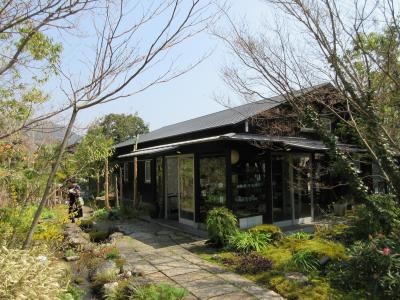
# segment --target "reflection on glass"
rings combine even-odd
[[[310,155],[294,155],[292,160],[293,174],[294,201],[295,220],[297,219],[311,216],[310,185],[310,177],[311,173],[310,162]]]
[[[194,174],[193,157],[179,157],[179,182],[180,204],[180,217],[185,219],[194,220],[194,177],[193,179]]]
[[[219,206],[224,206],[226,202],[226,188],[225,157],[205,157],[200,159],[200,188],[201,192],[200,199],[200,219],[203,223],[206,218],[207,212],[214,207]]]
[[[292,219],[292,212],[290,196],[289,192],[288,169],[288,164],[283,155],[274,155],[271,160],[272,170],[272,188],[273,210],[273,221],[275,222]]]
[[[159,157],[156,161],[156,192],[158,205],[160,209],[160,217],[163,217],[165,208],[164,207],[164,183],[163,164],[163,158]]]
[[[233,208],[234,212],[240,217],[245,217],[250,216],[261,215],[266,212],[266,165],[264,161],[254,161],[241,159],[238,163],[232,166],[232,176],[233,198],[234,199]]]

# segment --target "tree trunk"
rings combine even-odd
[[[27,249],[31,244],[33,236],[39,220],[41,214],[48,198],[50,191],[54,181],[55,176],[59,166],[66,147],[67,145],[68,139],[71,133],[73,126],[75,122],[78,111],[74,109],[71,115],[69,123],[66,131],[63,138],[57,157],[52,166],[51,172],[48,178],[44,192],[39,205],[36,212],[30,228],[26,238],[23,245],[23,249]]]
[[[105,179],[104,183],[105,195],[105,205],[106,209],[110,210],[109,197],[109,172],[108,157],[105,161]]]

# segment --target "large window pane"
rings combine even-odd
[[[226,202],[226,185],[225,162],[225,157],[221,156],[222,157],[206,157],[200,158],[200,188],[201,192],[200,201],[200,219],[203,223],[206,218],[207,212],[214,207],[219,206],[224,206]]]
[[[240,161],[232,166],[232,176],[233,198],[234,199],[233,206],[234,213],[239,217],[246,217],[265,214],[266,210],[266,165],[264,161],[254,161],[241,158]]]
[[[194,207],[195,209],[194,202],[194,172],[193,157],[179,157],[179,187],[180,199],[179,197],[180,203],[180,217],[185,219],[194,220]]]
[[[289,191],[289,183],[288,179],[289,177],[288,170],[289,166],[286,159],[283,155],[273,155],[271,161],[272,171],[272,189],[273,211],[273,221],[276,222],[281,221],[292,220],[292,208]]]

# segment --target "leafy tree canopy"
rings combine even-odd
[[[115,143],[119,143],[127,140],[134,137],[139,134],[143,134],[149,132],[149,127],[140,116],[139,116],[137,112],[134,114],[128,114],[130,115],[122,114],[109,114],[94,123],[89,129],[88,133],[90,133],[100,129],[105,136],[112,139]]]

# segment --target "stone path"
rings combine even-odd
[[[119,228],[126,235],[117,241],[116,245],[121,255],[129,265],[155,282],[168,284],[185,288],[191,293],[186,299],[211,299],[215,300],[224,299],[240,300],[255,299],[284,299],[274,292],[260,287],[253,282],[207,261],[203,260],[188,250],[192,247],[204,242],[184,233],[164,228],[158,225],[141,221],[132,221],[128,224],[120,224]]]

